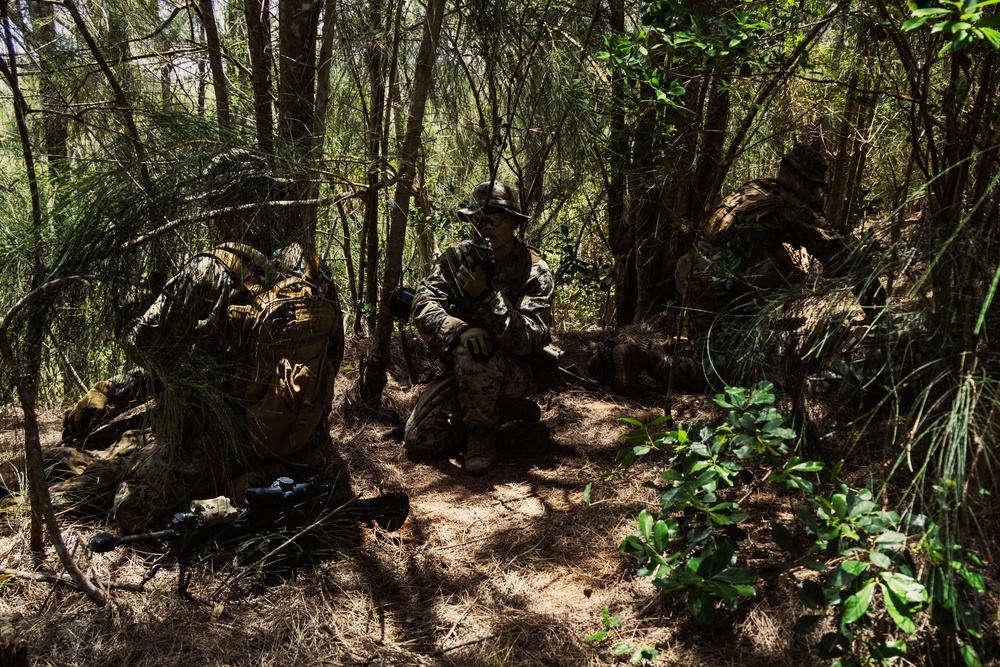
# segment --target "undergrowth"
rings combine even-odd
[[[907,656],[933,660],[935,651],[945,663],[959,660],[970,667],[982,664],[984,642],[980,610],[985,589],[984,562],[949,531],[947,521],[938,522],[926,515],[888,509],[891,503],[884,489],[854,488],[838,479],[840,466],[800,458],[791,447],[797,436],[774,406],[773,384],[762,381],[753,391],[731,386],[715,397],[716,404],[729,411],[727,420],[715,426],[679,424],[667,431],[670,415],[646,423],[622,418],[632,429],[621,437],[626,443],[616,459],[625,475],[640,457],[656,455],[666,463],[656,480],[644,484],[660,493],[658,507],[639,511],[634,532],[622,541],[619,551],[636,559],[639,577],[646,578],[664,595],[683,595],[694,620],[706,627],[716,622],[720,608],[734,611],[755,594],[761,581],[775,581],[804,606],[792,630],[813,640],[812,653],[836,667],[892,664]],[[741,526],[749,517],[733,497],[756,478],[747,464],[755,460],[754,470],[767,470],[762,483],[775,487],[796,506],[792,522],[771,522],[769,528],[769,565],[748,568],[740,551],[749,536]],[[619,642],[614,649],[615,655],[628,655],[631,662],[656,661],[658,648]],[[588,641],[601,642],[620,633],[621,618],[604,609],[602,619],[605,629],[588,637]],[[941,489],[941,516],[948,516],[945,489]]]

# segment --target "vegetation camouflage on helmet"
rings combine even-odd
[[[788,163],[807,179],[811,182],[827,186],[826,178],[827,162],[821,153],[807,144],[797,142],[789,152],[782,156],[782,160]]]
[[[461,219],[467,220],[474,214],[487,209],[501,209],[517,218],[519,222],[526,222],[530,217],[521,212],[518,193],[515,188],[500,181],[487,181],[480,184],[474,189],[471,201],[458,209],[458,214]]]

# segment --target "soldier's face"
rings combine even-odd
[[[828,188],[824,185],[810,182],[808,186],[808,193],[806,199],[806,203],[813,208],[817,210],[822,210],[824,206]]]
[[[514,217],[502,211],[493,211],[488,213],[478,212],[472,220],[480,237],[489,240],[495,252],[500,249],[512,246],[516,227],[516,221]]]

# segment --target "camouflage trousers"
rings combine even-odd
[[[462,345],[454,351],[453,372],[429,385],[419,397],[406,423],[404,433],[404,445],[408,453],[423,458],[434,458],[456,454],[464,448],[468,433],[487,433],[495,430],[499,422],[499,403],[505,399],[520,399],[535,390],[534,370],[528,362],[501,349],[496,350],[490,359],[484,362],[477,361]]]

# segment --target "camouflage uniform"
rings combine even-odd
[[[214,255],[199,255],[189,261],[164,287],[160,295],[140,319],[126,342],[133,354],[144,362],[147,377],[156,377],[164,389],[152,413],[155,432],[148,429],[127,432],[116,444],[104,451],[61,449],[50,452],[75,476],[49,487],[56,505],[71,506],[113,498],[114,519],[124,530],[137,530],[164,519],[180,502],[224,492],[234,501],[242,502],[242,489],[272,482],[278,475],[288,474],[286,466],[307,459],[317,445],[330,442],[325,428],[319,429],[308,447],[289,460],[270,461],[258,454],[248,440],[241,407],[229,393],[234,357],[240,351],[228,318],[229,306],[249,304],[250,296],[243,284]],[[335,287],[326,279],[326,296],[337,309],[337,328],[332,332],[327,355],[336,370],[342,361],[344,341]],[[304,275],[306,256],[299,246],[291,246],[276,257],[275,264],[283,272]],[[113,389],[127,378],[121,376],[107,381]],[[270,277],[260,275],[261,283]]]
[[[461,295],[452,278],[454,268],[477,250],[471,241],[465,241],[442,255],[415,293],[412,308],[413,321],[419,333],[449,366],[449,375],[429,386],[419,398],[405,426],[404,441],[407,451],[420,457],[437,457],[458,453],[465,441],[466,433],[490,433],[498,426],[500,401],[524,397],[535,389],[535,370],[525,356],[540,350],[550,342],[551,307],[554,289],[554,281],[547,262],[520,241],[505,261],[497,263],[492,281],[496,296],[463,321],[452,305]],[[487,361],[478,361],[459,341],[459,334],[470,325],[487,329],[495,342],[495,351]]]
[[[830,227],[824,215],[801,200],[781,181],[774,179],[760,179],[745,184],[713,210],[702,227],[700,239],[695,248],[679,260],[675,275],[683,304],[690,309],[695,320],[710,318],[741,298],[763,290],[802,283],[806,274],[790,254],[786,245],[804,249],[829,268],[846,255],[847,245]]]

